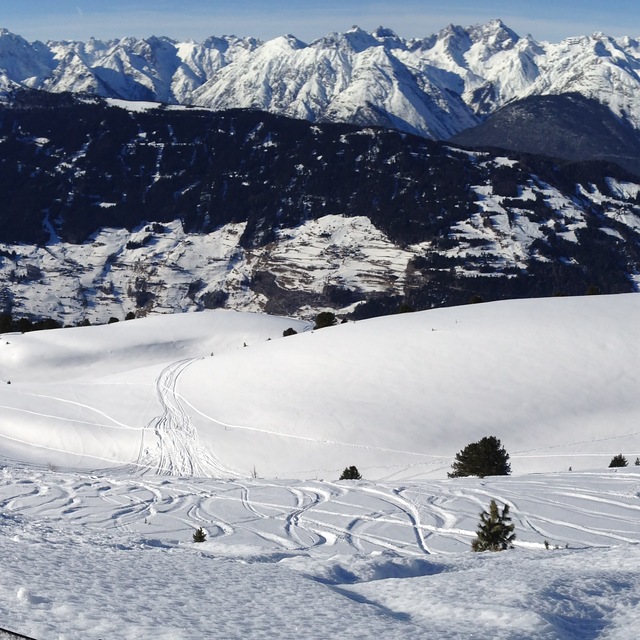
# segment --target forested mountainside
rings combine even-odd
[[[640,132],[613,114],[610,109],[595,100],[584,97],[576,93],[559,95],[533,96],[508,104],[487,117],[482,124],[466,130],[451,138],[451,142],[474,148],[497,148],[520,151],[575,161],[594,159],[615,162],[640,177]]]

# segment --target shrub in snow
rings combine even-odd
[[[283,337],[285,337],[298,334],[297,333],[297,331],[291,327],[289,327],[283,331]]]
[[[342,480],[358,480],[362,479],[362,477],[358,470],[356,466],[352,466],[345,468],[341,475],[339,479]]]
[[[320,312],[316,317],[316,323],[314,329],[318,329],[327,327],[335,325],[337,322],[336,316],[331,312]]]
[[[452,472],[448,473],[449,478],[472,476],[480,477],[510,474],[509,455],[501,444],[500,440],[494,436],[489,436],[468,445],[457,454],[452,465]]]
[[[200,527],[193,534],[193,541],[196,542],[204,542],[206,539],[206,534],[203,529],[204,528]]]
[[[637,457],[634,464],[636,465],[634,466],[640,466],[640,457]]]
[[[628,462],[626,458],[622,454],[618,454],[611,459],[609,466],[609,468],[624,467],[628,466]]]
[[[498,551],[512,548],[512,544],[515,539],[514,527],[509,516],[509,506],[505,504],[501,514],[498,508],[496,501],[492,499],[489,508],[489,512],[483,510],[480,515],[481,520],[479,524],[479,528],[476,533],[477,538],[473,540],[471,547],[474,552],[491,551]]]

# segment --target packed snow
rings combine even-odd
[[[224,311],[158,316],[108,325],[0,336],[0,551],[0,627],[37,638],[324,638],[339,634],[355,638],[635,638],[640,616],[640,480],[639,401],[640,296],[632,294],[501,302],[407,314],[314,330],[310,324],[290,319]],[[511,456],[512,477],[447,479],[456,451],[487,434],[499,437]],[[480,515],[492,498],[510,507],[517,538],[513,551],[473,554],[470,549]],[[356,464],[364,480],[337,481],[343,467]],[[609,470],[609,459],[622,452],[631,466]],[[192,541],[199,526],[206,532],[206,542]],[[299,333],[282,337],[288,327]]]

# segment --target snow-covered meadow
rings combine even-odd
[[[37,638],[325,638],[337,634],[358,638],[635,638],[640,615],[640,467],[632,464],[640,453],[640,296],[633,294],[493,303],[380,318],[316,331],[303,321],[223,311],[154,317],[111,325],[0,336],[0,558],[0,626]],[[486,435],[497,435],[511,455],[511,477],[446,479],[455,452]],[[517,533],[516,549],[499,554],[470,553],[479,513],[493,499],[510,506]],[[363,481],[336,481],[342,469],[354,463],[364,476]],[[622,452],[631,466],[609,471],[609,459]],[[192,534],[200,526],[208,533],[205,543],[193,543]],[[281,337],[292,326],[299,335]]]

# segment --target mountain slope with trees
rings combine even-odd
[[[613,114],[611,110],[596,101],[577,94],[566,94],[549,96],[533,96],[509,104],[488,116],[482,124],[464,131],[451,138],[450,142],[476,148],[498,148],[560,158],[573,161],[598,160],[613,162],[640,176],[640,132]]]

